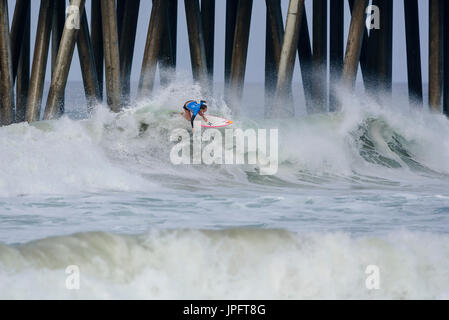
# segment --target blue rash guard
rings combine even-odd
[[[192,129],[194,126],[194,120],[200,111],[203,104],[204,103],[198,103],[194,101],[190,102],[183,108],[192,112],[192,116],[191,121]]]

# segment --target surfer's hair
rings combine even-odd
[[[203,100],[201,100],[201,105],[200,109],[206,109],[207,107],[207,102]]]

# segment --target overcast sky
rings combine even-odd
[[[264,82],[266,9],[265,0],[254,0],[246,76],[246,82]],[[395,0],[394,5],[393,65],[393,82],[407,82],[407,76],[403,1]],[[216,0],[216,9],[215,50],[215,73],[214,78],[216,82],[222,82],[224,75],[225,12],[226,0]],[[138,81],[151,9],[151,0],[141,0],[141,5],[138,23],[135,54],[132,73],[132,81]],[[184,1],[179,0],[178,19],[177,70],[187,74],[191,74],[190,55],[185,16]],[[428,75],[427,67],[428,61],[428,1],[419,0],[420,16],[421,48],[423,71],[423,81],[427,83]],[[82,81],[81,74],[76,50],[69,77],[70,81]],[[34,48],[34,40],[40,1],[32,0],[32,48]],[[312,24],[312,0],[306,0],[306,8],[308,16],[310,33]],[[345,35],[347,35],[350,21],[350,15],[347,1],[345,1]],[[15,0],[9,0],[10,20],[12,20],[15,4]],[[282,0],[284,23],[289,0]],[[300,81],[298,60],[295,68],[294,81]],[[87,15],[90,16],[90,0],[86,0]],[[49,81],[48,75],[45,80]]]

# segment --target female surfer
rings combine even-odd
[[[192,128],[193,130],[194,126],[194,121],[197,115],[199,114],[204,120],[207,124],[208,121],[204,114],[205,113],[207,112],[207,102],[203,100],[202,99],[200,103],[195,102],[197,101],[190,100],[185,103],[183,107],[184,111],[183,115],[186,120],[191,122]]]

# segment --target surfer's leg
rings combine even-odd
[[[190,122],[191,118],[191,112],[189,110],[185,110],[184,114],[183,115],[186,120]]]

